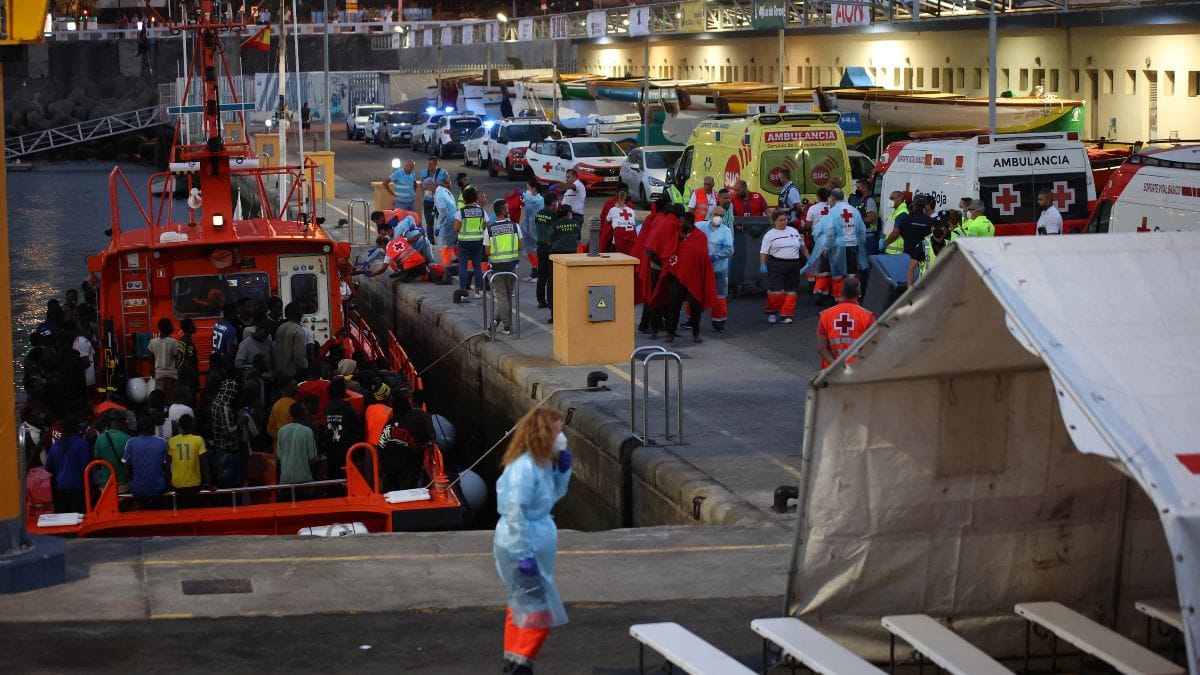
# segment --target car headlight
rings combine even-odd
[[[650,186],[655,187],[662,187],[666,185],[665,181],[663,181],[653,177],[647,177],[647,181]]]

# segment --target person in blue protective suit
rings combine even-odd
[[[428,261],[433,261],[432,247],[426,235],[425,229],[410,214],[403,219],[397,221],[394,227],[394,233],[393,240],[398,237],[403,238]]]
[[[551,514],[553,505],[565,496],[570,481],[572,460],[562,431],[563,417],[557,410],[536,407],[525,415],[517,425],[501,463],[505,468],[497,484],[497,506],[500,518],[495,531],[493,550],[497,570],[506,588],[508,597],[504,634],[504,673],[533,673],[532,665],[553,627],[566,624],[567,616],[553,578],[557,544],[557,529]]]
[[[727,302],[730,259],[734,252],[732,228],[730,224],[724,224],[725,210],[721,205],[714,205],[709,210],[709,220],[696,223],[696,227],[706,234],[710,257],[714,271],[716,286],[716,299],[711,312],[711,323],[715,332],[724,333],[727,316]]]
[[[842,285],[848,273],[858,276],[867,269],[868,261],[866,249],[866,228],[858,210],[848,204],[842,191],[836,188],[831,193],[833,204],[827,214],[813,228],[814,249],[807,265],[801,272],[803,274],[814,268],[822,254],[827,254],[832,278],[832,297],[841,297]]]
[[[545,200],[541,193],[540,186],[536,180],[530,180],[522,194],[522,213],[520,223],[521,237],[525,253],[530,264],[531,274],[522,281],[532,282],[539,276],[537,251],[538,245],[535,218],[538,212],[545,208]]]

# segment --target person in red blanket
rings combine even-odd
[[[607,214],[602,216],[600,234],[600,252],[617,252],[629,255],[633,254],[638,234],[636,227],[636,211],[634,205],[630,202],[625,188],[620,186],[611,207],[607,209]]]
[[[666,341],[671,342],[678,336],[676,332],[682,307],[686,301],[692,320],[692,340],[696,343],[702,342],[699,333],[700,315],[713,306],[716,296],[715,276],[708,250],[707,236],[695,226],[692,213],[685,213],[679,219],[680,227],[678,240],[674,253],[663,259],[662,273],[651,302],[653,306],[666,308],[665,320],[667,331]]]
[[[652,301],[659,286],[664,262],[674,254],[680,239],[680,217],[687,211],[683,205],[673,203],[667,198],[658,200],[657,213],[643,225],[642,243],[634,245],[645,255],[639,268],[639,280],[642,293],[640,297],[643,303],[643,315],[639,330],[652,333],[654,338],[664,325],[663,308]]]

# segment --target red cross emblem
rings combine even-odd
[[[627,219],[632,217],[632,213],[628,208],[624,208],[618,213],[623,219]]]
[[[1070,206],[1076,202],[1076,190],[1069,187],[1067,181],[1057,181],[1053,183],[1053,192],[1052,197],[1056,208],[1060,211],[1067,211]]]
[[[848,312],[842,312],[832,325],[837,329],[841,336],[849,336],[854,329],[855,325],[855,322]]]
[[[993,194],[992,201],[992,206],[998,210],[1001,216],[1010,216],[1014,214],[1021,201],[1021,197],[1019,192],[1014,192],[1012,184],[1000,184],[998,188],[997,192]]]
[[[845,225],[849,225],[854,219],[853,215],[849,209],[842,209],[841,213],[841,217],[843,220]]]
[[[1152,230],[1148,226],[1148,221],[1147,217],[1143,217],[1141,221],[1141,225],[1137,228],[1136,232],[1149,232]]]
[[[550,162],[546,162],[543,166],[544,171],[548,173],[550,172],[552,168],[552,164]]]

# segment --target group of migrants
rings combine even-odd
[[[58,513],[82,513],[86,510],[85,481],[90,481],[93,503],[110,476],[103,464],[84,475],[89,462],[103,459],[115,473],[118,492],[133,498],[121,501],[121,508],[154,508],[168,505],[163,493],[174,493],[174,505],[204,505],[212,501],[199,493],[204,489],[276,484],[291,485],[345,477],[346,452],[354,443],[367,442],[378,448],[382,490],[412,488],[421,485],[425,451],[435,440],[433,422],[402,376],[344,329],[321,345],[302,319],[302,306],[272,297],[265,302],[247,296],[224,306],[213,328],[206,373],[202,374],[194,320],[159,318],[154,336],[139,345],[139,352],[149,356],[151,379],[121,376],[114,363],[97,356],[93,290],[85,283],[86,301],[79,302],[80,291],[68,290],[65,302],[51,300],[23,358],[25,399],[20,408],[30,502],[45,510],[49,501]],[[300,492],[300,497],[341,494],[339,485]]]

